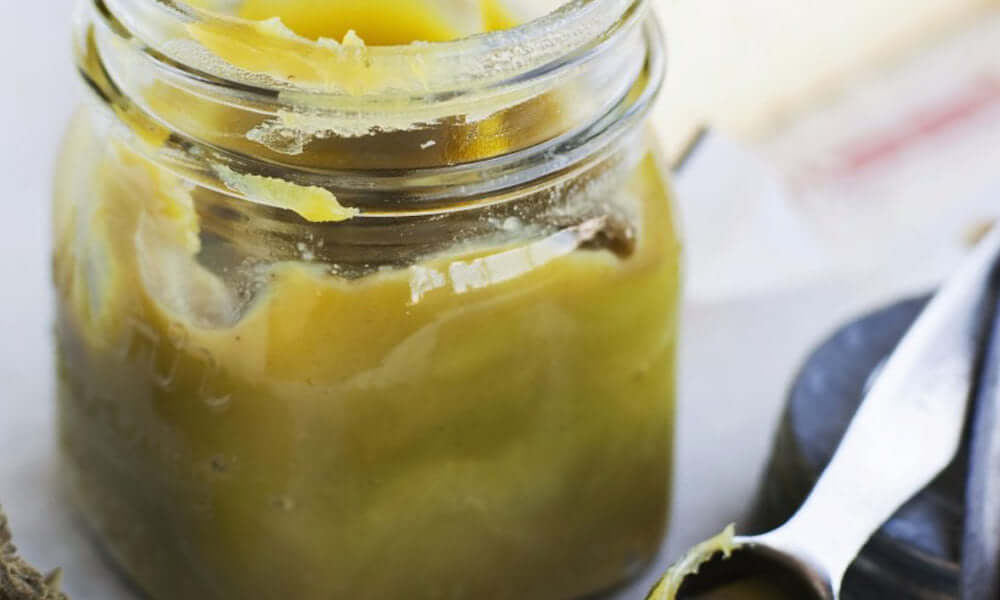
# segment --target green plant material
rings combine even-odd
[[[68,600],[66,595],[59,591],[59,583],[61,572],[57,570],[45,576],[18,557],[13,543],[6,516],[0,510],[0,600]]]

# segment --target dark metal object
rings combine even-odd
[[[1000,323],[994,323],[992,339],[986,355],[970,433],[969,476],[966,489],[964,536],[962,547],[961,600],[995,600],[1000,598]]]

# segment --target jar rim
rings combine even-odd
[[[625,28],[645,14],[649,0],[569,0],[553,11],[512,28],[481,33],[446,41],[416,42],[405,45],[382,45],[364,46],[364,58],[369,68],[401,63],[420,65],[420,77],[413,78],[412,85],[375,90],[371,94],[342,93],[313,83],[261,78],[260,73],[242,72],[221,60],[205,61],[205,53],[191,52],[190,44],[178,43],[178,33],[200,24],[252,25],[261,23],[197,8],[183,0],[95,0],[106,8],[100,13],[109,14],[154,54],[165,58],[191,76],[212,80],[218,85],[232,84],[246,92],[265,94],[306,94],[314,96],[390,96],[437,95],[503,87],[534,79],[572,66],[600,47],[620,28]],[[303,45],[325,45],[297,35]]]
[[[600,11],[622,8],[607,28],[601,22],[572,54],[556,43],[546,50],[556,58],[517,75],[456,87],[453,91],[414,93],[401,96],[333,94],[289,88],[268,88],[192,70],[186,64],[170,57],[170,45],[156,45],[155,31],[142,28],[163,21],[142,12],[172,10],[174,23],[183,23],[174,0],[82,0],[89,8],[76,31],[81,72],[101,101],[118,106],[114,112],[151,125],[168,137],[162,145],[136,144],[137,150],[188,180],[223,191],[211,166],[221,164],[238,172],[278,178],[301,185],[326,188],[366,214],[385,212],[387,192],[394,196],[389,214],[434,212],[462,197],[464,202],[475,196],[492,203],[498,194],[555,177],[593,159],[641,124],[662,87],[666,63],[660,24],[647,12],[648,0],[576,0],[562,6],[574,19],[587,21],[587,12],[573,12],[578,6]],[[271,144],[271,139],[311,142],[326,139],[325,129],[342,124],[382,126],[386,119],[405,117],[408,123],[424,128],[436,123],[478,123],[501,110],[566,89],[593,90],[592,94],[563,108],[558,124],[545,137],[521,139],[521,143],[466,160],[432,161],[425,165],[336,166],[294,161],[298,155]],[[213,138],[183,121],[187,98],[252,115],[253,120],[236,134]],[[162,114],[163,105],[150,106],[144,90],[150,79],[185,94],[169,101],[176,111]],[[547,27],[557,27],[563,14],[552,13],[523,26],[544,37]],[[490,33],[436,45],[453,49],[468,43],[486,46],[499,35]],[[272,125],[284,127],[275,129],[275,139],[252,135]],[[354,139],[391,134],[384,127]],[[233,139],[253,141],[254,147],[228,145]],[[388,47],[372,46],[370,50],[383,51]]]

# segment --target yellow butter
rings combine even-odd
[[[344,207],[338,201],[335,195],[326,189],[314,186],[300,186],[282,179],[237,173],[228,167],[216,164],[215,169],[223,182],[229,189],[242,195],[250,201],[269,206],[290,210],[298,214],[310,222],[339,222],[355,217],[360,213],[357,209]]]

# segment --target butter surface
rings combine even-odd
[[[452,14],[461,3],[448,4],[439,0],[336,0],[329,2],[310,0],[244,0],[233,13],[241,21],[208,21],[190,24],[188,28],[192,36],[225,61],[247,71],[266,74],[283,80],[340,87],[352,93],[377,89],[407,75],[419,80],[421,67],[418,62],[404,60],[373,68],[366,55],[366,47],[388,46],[449,41],[475,34],[515,27],[518,23],[498,0],[480,0],[462,19]],[[349,83],[351,79],[371,80],[366,85]]]
[[[249,20],[263,21],[277,17],[289,28],[299,35],[315,40],[321,38],[341,40],[352,30],[370,45],[402,45],[417,41],[448,41],[462,36],[456,27],[449,26],[448,16],[433,3],[425,0],[369,0],[363,3],[352,0],[336,0],[318,3],[313,0],[248,0],[239,7],[238,15]],[[386,18],[386,15],[406,15],[406,18]]]

